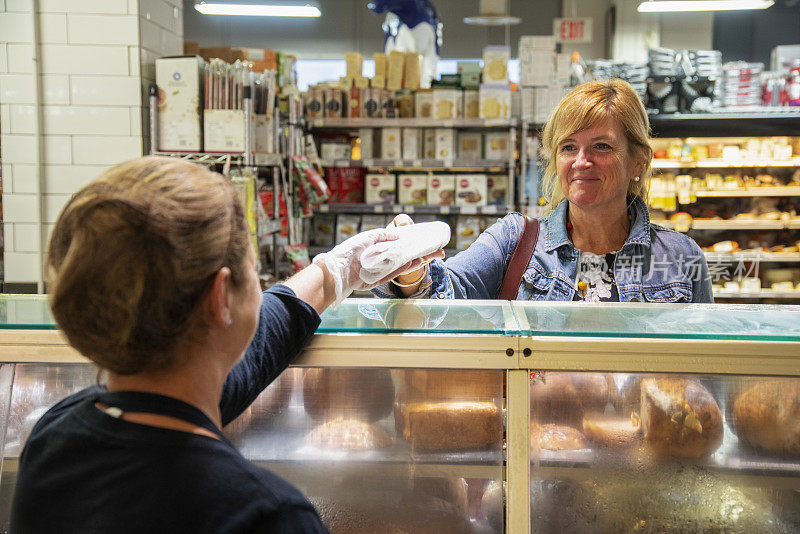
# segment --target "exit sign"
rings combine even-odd
[[[592,40],[592,18],[555,18],[553,33],[558,43],[590,43]]]

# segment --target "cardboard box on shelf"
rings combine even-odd
[[[484,157],[488,160],[506,160],[510,157],[509,136],[508,132],[488,132],[485,134]]]
[[[203,60],[197,56],[156,58],[156,83],[159,87],[158,98],[158,151],[203,151],[202,133],[201,94]]]
[[[555,68],[556,54],[551,51],[546,51],[530,49],[522,49],[520,52],[520,85],[527,86],[549,86],[555,84]]]
[[[396,179],[394,174],[373,173],[375,174],[367,174],[365,178],[365,202],[368,204],[394,204],[396,201]]]
[[[398,200],[399,204],[416,205],[423,205],[427,204],[427,175],[423,174],[401,174],[397,176]]]
[[[405,160],[413,160],[422,159],[423,155],[423,142],[422,129],[418,128],[403,128],[402,133],[402,158]]]
[[[554,35],[536,35],[532,36],[521,36],[519,40],[519,49],[530,49],[548,51],[555,51],[556,40]]]
[[[318,213],[314,215],[312,223],[313,231],[311,234],[311,240],[313,245],[318,246],[333,246],[335,237],[335,214],[324,214]]]
[[[397,102],[398,114],[400,118],[413,118],[415,110],[414,109],[415,103],[414,96],[414,92],[410,90],[404,90],[397,92]]]
[[[509,84],[508,73],[508,65],[510,57],[510,48],[506,46],[498,46],[492,45],[484,48],[483,55],[484,66],[483,69],[483,84]]]
[[[362,76],[363,77],[358,77],[354,79],[354,87],[360,88],[361,89],[365,89],[370,87],[370,79]]]
[[[485,206],[487,203],[487,176],[483,174],[464,174],[455,176],[456,188],[456,205],[463,206]]]
[[[483,143],[482,134],[477,132],[459,132],[458,137],[458,159],[463,160],[468,160],[473,161],[482,159]]]
[[[386,88],[394,91],[402,89],[405,54],[399,51],[390,51],[387,57]]]
[[[435,151],[436,149],[435,159],[444,160],[450,160],[454,159],[456,155],[455,144],[455,130],[451,128],[435,128]]]
[[[430,174],[428,177],[427,202],[432,205],[453,205],[455,202],[455,176],[444,174]]]
[[[326,174],[328,186],[331,192],[331,196],[328,201],[330,203],[344,203],[348,204],[364,202],[364,198],[365,180],[364,182],[365,170],[361,167],[326,167]]]
[[[457,117],[458,93],[457,89],[443,88],[433,88],[433,118],[441,120],[454,119]]]
[[[400,159],[402,155],[401,144],[401,129],[394,127],[384,127],[381,131],[381,159]]]
[[[477,90],[481,82],[482,67],[479,62],[459,62],[457,65],[457,71],[460,76],[460,83],[462,88],[467,89],[472,89]]]
[[[237,60],[246,60],[246,55],[244,49],[236,49],[225,46],[219,46],[215,47],[199,47],[199,55],[208,61],[214,58],[218,58],[229,63],[233,63]]]
[[[275,145],[275,130],[273,127],[273,116],[268,114],[256,114],[254,117],[254,130],[255,152],[264,153],[273,153],[277,152]]]
[[[423,151],[424,159],[436,159],[436,130],[432,128],[427,128],[423,130]]]
[[[349,238],[353,236],[360,231],[361,215],[339,214],[337,218],[335,241],[336,246]]]
[[[487,119],[506,119],[510,118],[511,108],[511,92],[509,86],[493,85],[484,85],[480,87],[479,95],[480,105],[480,118]]]
[[[304,106],[306,113],[308,119],[320,119],[325,116],[324,95],[324,89],[313,86],[308,89],[304,94]]]
[[[469,247],[477,239],[480,234],[480,217],[476,216],[465,216],[461,215],[457,217],[455,237],[455,247],[459,250],[463,250]]]
[[[346,109],[347,109],[345,100],[346,100],[344,92],[339,88],[325,88],[325,118],[342,118]]]
[[[370,87],[378,89],[384,89],[386,85],[386,81],[384,75],[375,75],[370,81]]]
[[[480,118],[480,98],[478,90],[469,89],[464,91],[463,100],[463,106],[464,110],[463,117],[469,119]]]
[[[348,118],[360,118],[362,110],[362,96],[366,90],[358,87],[351,87],[349,90],[347,113]]]
[[[354,79],[362,77],[363,69],[363,55],[357,52],[345,52],[346,70],[346,77]]]
[[[352,148],[350,144],[339,142],[322,142],[320,150],[321,159],[326,161],[339,160],[347,160],[351,159],[352,153]]]
[[[492,205],[505,206],[507,203],[508,175],[500,174],[487,175],[487,204]]]
[[[199,55],[199,43],[192,41],[183,41],[183,55]]]
[[[373,214],[364,214],[361,218],[361,224],[360,231],[362,232],[375,229],[381,229],[386,227],[385,215]]]
[[[359,128],[360,150],[361,161],[375,158],[375,130],[371,128]]]
[[[416,91],[414,94],[415,112],[415,117],[420,118],[432,118],[433,106],[434,101],[433,98],[433,90],[429,89]]]
[[[404,56],[403,88],[406,89],[416,90],[420,88],[421,68],[421,55],[415,52],[406,52]]]
[[[361,101],[362,106],[361,115],[364,118],[378,118],[382,116],[382,109],[381,105],[383,89],[377,88],[371,88],[363,90]]]
[[[381,92],[381,105],[382,109],[381,113],[383,118],[397,118],[397,102],[396,98],[397,92],[393,90],[386,89]]]
[[[203,114],[204,138],[204,151],[209,152],[221,152],[240,153],[245,151],[244,126],[244,110],[206,109]]]
[[[380,76],[385,79],[387,71],[387,55],[384,53],[373,53],[374,68],[375,72],[374,71],[375,76]]]

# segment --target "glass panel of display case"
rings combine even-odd
[[[91,364],[5,364],[0,369],[0,385],[4,384],[5,369],[13,369],[13,381],[10,397],[4,394],[2,398],[10,398],[8,414],[6,421],[3,454],[3,468],[0,480],[0,532],[8,532],[11,501],[15,485],[19,455],[33,427],[42,415],[52,406],[67,396],[95,383],[97,379],[97,368]]]
[[[347,299],[335,310],[330,308],[322,314],[322,322],[318,331],[322,333],[339,332],[374,333],[391,333],[395,332],[414,333],[434,332],[438,333],[489,334],[519,335],[520,330],[509,303],[504,301],[444,300],[421,300]]]
[[[575,372],[546,372],[531,381],[532,532],[798,532],[800,528],[800,378],[755,378],[732,376],[638,374]]]
[[[491,483],[502,481],[504,419],[502,408],[504,371],[462,370],[292,368],[283,374],[244,416],[225,428],[246,457],[292,482],[313,501],[332,532],[470,532],[475,523],[484,524],[483,501],[490,507],[492,496],[484,497],[484,491]]]
[[[57,328],[51,314],[46,295],[0,295],[0,329],[8,329],[51,330]]]
[[[528,330],[525,335],[536,336],[581,336],[733,340],[788,341],[800,341],[800,307],[761,305],[617,303],[513,302],[512,305],[521,322],[527,321]]]

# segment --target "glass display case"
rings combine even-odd
[[[350,299],[323,314],[323,322],[308,348],[243,415],[224,429],[247,458],[291,481],[309,497],[333,532],[427,532],[446,533],[531,532],[797,532],[800,526],[800,308],[741,305],[524,303],[520,302]],[[4,422],[0,509],[0,528],[6,528],[21,447],[37,418],[58,399],[98,380],[97,369],[68,347],[52,322],[44,297],[1,296],[0,305],[0,405],[0,421]]]

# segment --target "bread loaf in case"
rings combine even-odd
[[[733,426],[740,440],[756,449],[779,455],[800,456],[800,379],[775,379],[760,382],[750,387],[737,396],[733,404]]]
[[[459,450],[485,447],[499,442],[502,436],[503,426],[501,410],[493,402],[419,402],[421,403],[398,404],[395,411],[396,425],[397,429],[414,449],[433,451],[452,450]]]

